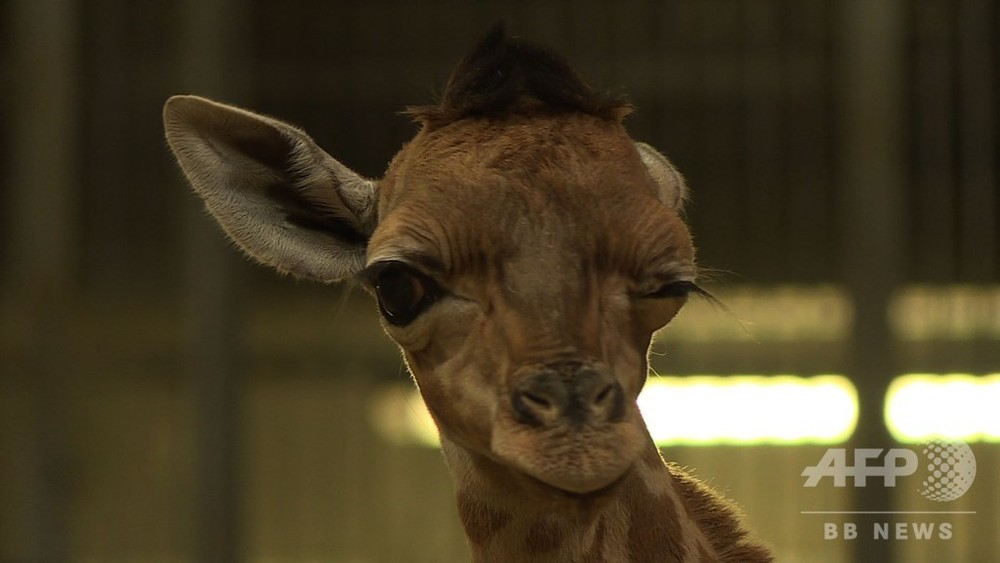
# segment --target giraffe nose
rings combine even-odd
[[[521,378],[516,385],[512,397],[513,410],[518,421],[529,426],[549,426],[566,423],[576,426],[620,420],[624,413],[624,399],[621,385],[607,371],[574,363],[545,368]]]

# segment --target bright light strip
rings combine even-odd
[[[854,430],[858,408],[855,388],[845,377],[829,375],[810,377],[741,375],[729,376],[650,377],[637,403],[657,445],[688,445],[831,444],[846,441]],[[391,386],[376,394],[371,404],[371,421],[381,436],[398,445],[434,446],[438,444],[436,428],[417,391],[400,386]]]
[[[765,286],[742,285],[733,287],[709,288],[725,307],[720,307],[704,300],[693,300],[682,309],[677,319],[655,335],[658,342],[699,342],[711,343],[752,341],[766,342],[841,341],[849,337],[854,324],[854,304],[846,288],[834,285],[787,285]],[[1000,338],[1000,285],[908,285],[894,291],[887,314],[895,337],[905,341],[993,339]]]
[[[889,308],[889,319],[894,332],[899,338],[907,340],[951,340],[994,339],[1000,337],[1000,285],[974,286],[970,285],[934,286],[915,285],[898,290],[894,296]]]
[[[884,412],[887,426],[894,437],[901,442],[918,443],[933,438],[945,438],[958,439],[968,442],[1000,442],[1000,374],[977,376],[966,374],[933,375],[929,374],[907,374],[897,378],[891,383],[886,396]]]
[[[704,300],[692,299],[681,311],[677,319],[656,334],[656,340],[664,342],[703,342],[708,343],[753,341],[768,342],[834,341],[844,339],[850,332],[853,322],[853,305],[845,288],[829,285],[800,286],[792,285],[780,285],[770,287],[752,286],[712,289],[713,293],[725,307],[719,307]]]
[[[843,376],[825,375],[805,378],[793,376],[734,375],[724,376],[651,377],[639,399],[639,406],[654,441],[659,445],[689,445],[832,444],[847,441],[855,428],[858,412],[857,392],[850,381]]]

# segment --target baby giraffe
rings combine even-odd
[[[280,121],[194,96],[173,96],[163,108],[167,139],[191,185],[231,239],[255,259],[282,272],[327,283],[355,277],[375,296],[385,331],[399,346],[438,429],[444,454],[455,483],[458,509],[475,562],[772,562],[770,551],[750,539],[732,505],[674,465],[663,462],[636,405],[646,377],[651,336],[675,316],[690,293],[699,294],[691,236],[680,215],[686,189],[682,175],[654,148],[632,141],[621,124],[630,106],[595,94],[560,58],[540,47],[512,38],[496,26],[454,71],[438,104],[408,109],[421,130],[392,160],[381,180],[364,179],[324,152],[303,131]]]

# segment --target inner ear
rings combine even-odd
[[[265,188],[266,196],[280,207],[288,223],[297,227],[333,236],[349,245],[366,245],[369,236],[358,224],[356,220],[338,211],[317,198],[311,198],[308,193],[297,189],[285,183],[273,183]]]
[[[349,244],[359,245],[367,242],[367,234],[357,218],[345,211],[341,195],[322,186],[310,186],[307,181],[312,163],[298,163],[305,155],[296,156],[296,149],[300,147],[288,135],[273,127],[262,126],[260,121],[239,113],[231,113],[228,117],[224,135],[221,131],[211,136],[212,142],[224,144],[226,150],[220,153],[248,158],[270,170],[280,172],[280,179],[265,185],[262,190],[265,197],[275,203],[282,211],[289,224],[334,236]]]
[[[648,144],[636,141],[635,146],[643,163],[655,186],[658,199],[667,206],[681,212],[688,195],[688,188],[682,175],[676,168],[664,155]]]
[[[279,120],[195,96],[174,96],[164,106],[164,124],[168,142],[191,185],[229,236],[253,258],[282,272],[327,282],[340,280],[355,274],[363,267],[368,238],[378,222],[375,211],[376,191],[375,183],[355,173],[322,150],[305,132]]]
[[[280,129],[272,126],[260,116],[204,100],[179,96],[167,102],[171,106],[183,108],[183,118],[190,129],[199,132],[201,139],[206,143],[221,157],[230,157],[247,158],[272,170],[284,170],[292,157],[294,144],[292,139]]]

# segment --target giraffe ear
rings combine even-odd
[[[174,96],[165,103],[163,115],[167,141],[191,185],[230,238],[253,258],[282,272],[326,282],[338,281],[360,271],[363,267],[368,238],[375,227],[375,184],[352,171],[320,149],[303,131],[277,120],[195,96]]]
[[[682,175],[665,156],[648,144],[636,141],[635,145],[642,160],[657,189],[657,197],[666,205],[680,212],[688,196],[688,188]]]

